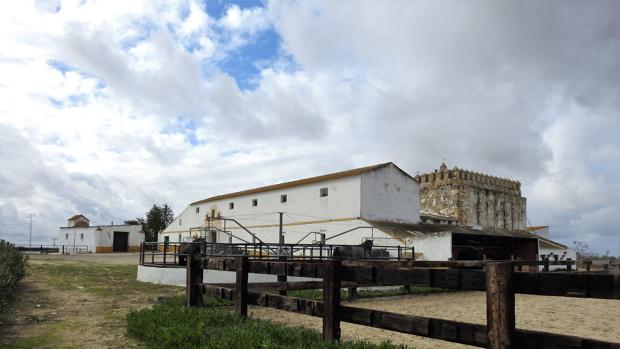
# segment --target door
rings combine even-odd
[[[128,232],[114,231],[113,242],[113,252],[127,252],[128,250]]]

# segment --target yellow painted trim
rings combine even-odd
[[[97,246],[95,250],[95,253],[113,253],[113,247],[111,246]],[[140,246],[128,246],[128,251],[126,252],[139,252],[140,250]]]

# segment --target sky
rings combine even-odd
[[[551,225],[551,238],[569,245],[583,240],[596,252],[620,255],[620,235],[616,219],[620,214],[620,26],[618,1],[573,2],[529,1],[254,1],[142,0],[128,1],[49,0],[0,2],[0,238],[18,242],[28,241],[28,215],[34,212],[33,241],[49,244],[68,217],[81,212],[95,224],[107,224],[143,215],[154,204],[168,203],[179,214],[190,202],[223,193],[390,161],[413,175],[435,170],[445,158],[447,165],[519,180],[527,203],[527,215],[530,225]]]

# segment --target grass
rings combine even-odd
[[[407,348],[403,346],[396,346],[386,342],[378,345],[363,341],[332,343],[323,341],[321,335],[316,331],[296,326],[287,326],[274,323],[270,321],[241,318],[226,309],[190,308],[184,306],[183,299],[179,298],[166,300],[150,309],[146,309],[130,312],[127,317],[127,331],[128,335],[143,342],[148,348],[271,348],[346,349],[382,349]]]
[[[357,295],[358,298],[366,298],[385,297],[405,295],[413,294],[422,295],[435,293],[448,292],[453,291],[447,289],[428,287],[409,287],[411,288],[399,287],[401,288],[379,289],[364,289],[358,290]],[[292,291],[288,291],[288,295],[294,297],[316,300],[322,300],[322,290],[294,290]],[[342,288],[341,293],[341,299],[346,300],[348,296],[348,291]]]

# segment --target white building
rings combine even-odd
[[[415,247],[416,259],[431,260],[448,260],[507,259],[537,260],[542,248],[566,248],[546,238],[526,231],[486,230],[461,225],[452,217],[437,216],[420,212],[419,184],[414,178],[392,163],[376,165],[247,190],[215,196],[192,203],[159,235],[160,242],[176,242],[188,240],[192,237],[205,236],[209,242],[256,242],[251,235],[234,222],[215,219],[219,217],[235,220],[265,243],[278,243],[279,212],[283,212],[283,229],[286,243],[314,243],[323,241],[327,244],[359,244],[368,239],[374,240],[374,246],[394,246]],[[207,232],[206,227],[217,227],[216,231]]]
[[[64,245],[69,249],[73,246],[87,246],[89,252],[101,253],[118,252],[136,252],[140,250],[140,245],[144,240],[144,233],[140,225],[108,225],[90,226],[89,219],[82,215],[76,215],[68,219],[68,223],[66,227],[60,227],[57,244]]]
[[[279,212],[283,212],[283,227],[286,243],[311,243],[319,241],[324,233],[328,244],[358,244],[370,237],[375,238],[375,244],[395,246],[404,243],[372,227],[369,221],[377,221],[413,224],[419,222],[419,198],[418,185],[412,177],[392,163],[376,165],[278,184],[211,197],[191,204],[160,234],[160,241],[176,242],[200,234],[202,229],[210,224],[217,226],[222,230],[231,231],[232,235],[218,231],[216,236],[207,236],[209,241],[226,242],[252,241],[252,236],[234,223],[215,220],[211,221],[211,217],[223,217],[236,220],[265,242],[278,243]],[[335,238],[330,237],[348,230],[352,231]]]

